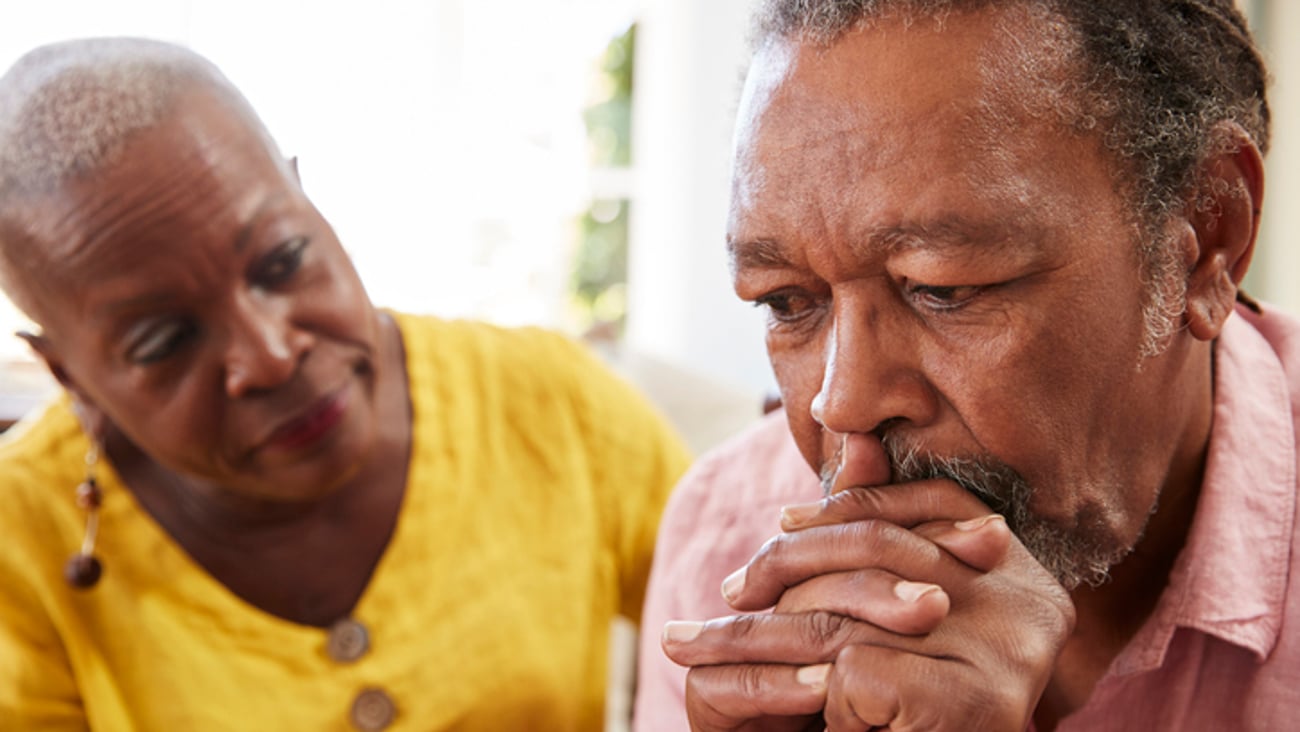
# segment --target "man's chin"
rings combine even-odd
[[[889,456],[893,472],[893,482],[910,482],[937,478],[951,480],[966,489],[1006,519],[1008,526],[1030,553],[1067,591],[1083,585],[1097,587],[1108,580],[1110,570],[1132,551],[1131,546],[1121,544],[1098,522],[1089,522],[1086,517],[1075,526],[1064,527],[1034,513],[1030,507],[1034,491],[1025,478],[1009,465],[990,455],[972,456],[940,456],[922,450],[915,442],[887,434],[882,442]]]
[[[1116,548],[1113,542],[1101,542],[1078,530],[1070,531],[1049,523],[1035,516],[1030,516],[1016,532],[1017,537],[1031,554],[1066,590],[1073,590],[1081,586],[1097,587],[1108,581],[1110,569],[1123,560],[1131,551],[1131,547]]]

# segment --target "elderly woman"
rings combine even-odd
[[[495,729],[581,730],[601,727],[609,620],[639,613],[661,503],[687,461],[679,442],[645,403],[577,346],[556,335],[385,312],[373,307],[341,245],[244,99],[210,63],[181,48],[139,39],[99,39],[64,43],[33,50],[0,79],[0,282],[41,330],[24,336],[66,390],[65,397],[15,426],[0,445],[0,730]]]

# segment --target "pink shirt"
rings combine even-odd
[[[1057,727],[1062,732],[1089,730],[1300,730],[1300,560],[1294,560],[1300,541],[1297,507],[1300,406],[1300,321],[1274,310],[1261,317],[1241,308],[1228,322],[1216,346],[1214,419],[1203,487],[1190,535],[1154,612],[1097,685],[1087,704]],[[741,565],[776,531],[781,505],[820,498],[820,484],[798,454],[780,412],[702,458],[678,486],[662,520],[643,622],[635,729],[639,732],[665,732],[688,729],[684,708],[684,671],[665,658],[658,644],[662,625],[671,619],[701,619],[731,614],[718,589],[723,578]]]

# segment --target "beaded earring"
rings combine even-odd
[[[86,512],[86,529],[81,550],[67,561],[64,570],[65,580],[76,589],[89,589],[98,582],[102,574],[102,564],[94,554],[102,496],[95,477],[95,470],[99,455],[99,445],[93,439],[85,457],[86,469],[86,477],[76,489],[76,502],[79,508]]]

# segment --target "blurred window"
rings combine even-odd
[[[628,169],[632,0],[390,0],[380,3],[307,0],[57,0],[29,4],[0,23],[0,64],[5,68],[36,44],[90,35],[142,35],[186,44],[216,62],[257,108],[286,155],[297,155],[304,186],[348,247],[376,304],[413,311],[582,330],[601,320],[622,320],[621,285],[626,279],[626,223],[630,186]],[[7,335],[25,324],[13,308],[0,298],[0,361],[28,358],[26,345]]]

